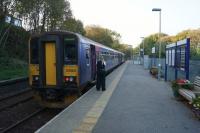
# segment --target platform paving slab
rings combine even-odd
[[[95,104],[101,96],[102,96],[102,94],[106,93],[106,91],[104,92],[100,91],[96,91],[96,87],[91,88],[89,91],[76,101],[70,105],[70,106],[60,113],[46,124],[35,132],[38,133],[70,133],[74,131],[75,132],[80,126],[84,126],[81,128],[90,128],[87,124],[89,123],[93,123],[93,125],[95,125],[98,119],[97,120],[96,116],[101,117],[97,115],[99,115],[99,111],[103,111],[104,108],[100,108],[103,109],[101,110],[97,108],[93,109],[91,113],[90,111],[94,105],[98,106],[96,107],[101,107],[101,103],[97,104],[98,105]],[[126,67],[126,63],[116,69],[110,74],[106,77],[106,87],[109,87],[113,82],[116,77],[118,77],[119,73]],[[87,122],[88,123],[86,124],[82,124],[83,122]],[[87,113],[90,112],[90,114]],[[87,115],[87,120],[86,118]]]
[[[73,131],[73,133],[91,133],[93,129],[96,124],[97,121],[101,115],[107,104],[111,96],[115,89],[118,84],[121,77],[126,68],[127,64],[126,62],[125,67],[124,66],[120,72],[119,70],[118,76],[114,78],[114,79],[110,85],[108,87],[107,85],[107,90],[100,96],[96,102],[88,112],[85,117],[80,124],[79,127],[75,128]],[[94,121],[87,121],[92,117],[94,119],[96,120]]]
[[[107,105],[99,118],[96,124],[91,132],[96,133],[200,133],[200,122],[194,116],[191,110],[181,102],[174,100],[172,92],[169,83],[152,78],[148,71],[143,69],[143,67],[139,65],[133,65],[130,61],[127,67],[109,101]]]

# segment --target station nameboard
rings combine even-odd
[[[22,27],[22,20],[9,16],[5,16],[5,22],[19,27]]]
[[[152,50],[152,54],[155,54],[155,47],[153,47]]]

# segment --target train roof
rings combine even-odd
[[[125,54],[121,52],[113,49],[109,47],[106,46],[94,41],[83,36],[79,34],[75,33],[79,38],[82,43],[88,43],[99,47],[104,48],[108,50],[116,52],[121,54]]]
[[[113,49],[104,45],[94,41],[83,36],[77,33],[72,32],[68,31],[61,31],[63,30],[59,31],[61,30],[57,31],[46,32],[40,35],[36,35],[32,37],[39,37],[43,35],[50,34],[61,34],[59,35],[67,34],[71,34],[75,35],[79,38],[80,42],[84,43],[88,43],[99,47],[104,48],[108,50],[116,52],[124,55],[125,54],[121,52]]]

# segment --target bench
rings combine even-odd
[[[179,94],[189,101],[190,102],[192,102],[193,99],[197,97],[196,96],[200,95],[200,77],[198,76],[196,76],[194,81],[193,84],[194,87],[193,90],[181,89],[183,88],[179,89]]]

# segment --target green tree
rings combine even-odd
[[[79,33],[83,35],[85,35],[85,30],[83,24],[80,20],[76,20],[75,18],[70,18],[66,20],[65,20],[62,25],[62,28],[61,29],[73,32]]]
[[[197,29],[193,30],[185,30],[181,32],[174,36],[169,36],[163,33],[160,39],[162,51],[161,52],[162,57],[165,57],[165,49],[166,45],[177,42],[177,41],[182,40],[186,38],[190,38],[190,55],[191,59],[200,59],[200,29]],[[159,44],[159,42],[157,34],[153,34],[144,38],[145,46],[145,54],[151,55],[151,48],[155,46],[157,49],[158,51]],[[134,51],[138,51],[136,50],[140,47],[139,46],[135,48]],[[142,48],[142,44],[143,43],[139,44]],[[158,52],[156,54],[157,58],[158,56]]]
[[[86,32],[86,36],[91,39],[95,41],[105,45],[109,47],[112,47],[112,45],[114,41],[112,36],[112,32],[108,29],[100,27],[100,26],[93,25],[91,26],[86,26],[85,30]]]
[[[16,0],[16,10],[21,18],[24,20],[25,24],[30,26],[27,29],[37,33],[39,32],[48,31],[56,29],[60,29],[63,22],[64,21],[73,16],[70,8],[70,3],[66,0],[55,0],[57,1],[49,0]]]
[[[140,47],[142,50],[143,46],[143,43],[144,43],[144,51],[145,55],[152,55],[152,48],[155,47],[156,47],[156,54],[157,58],[159,53],[158,52],[159,45],[159,41],[158,34],[154,34],[150,35],[144,38],[144,40],[142,41],[145,41],[140,43],[138,47],[134,48],[137,49]],[[162,48],[162,52],[161,55],[164,56],[163,53],[165,43],[164,45],[162,39],[162,38],[166,38],[168,35],[163,33],[159,36],[161,36],[160,40]]]
[[[130,46],[126,44],[122,44],[120,43],[121,35],[118,33],[109,29],[94,25],[91,26],[86,26],[85,30],[86,32],[86,36],[91,39],[104,45],[112,48],[122,52],[127,56],[124,57],[129,58],[130,58],[133,52],[132,46],[131,48]]]

